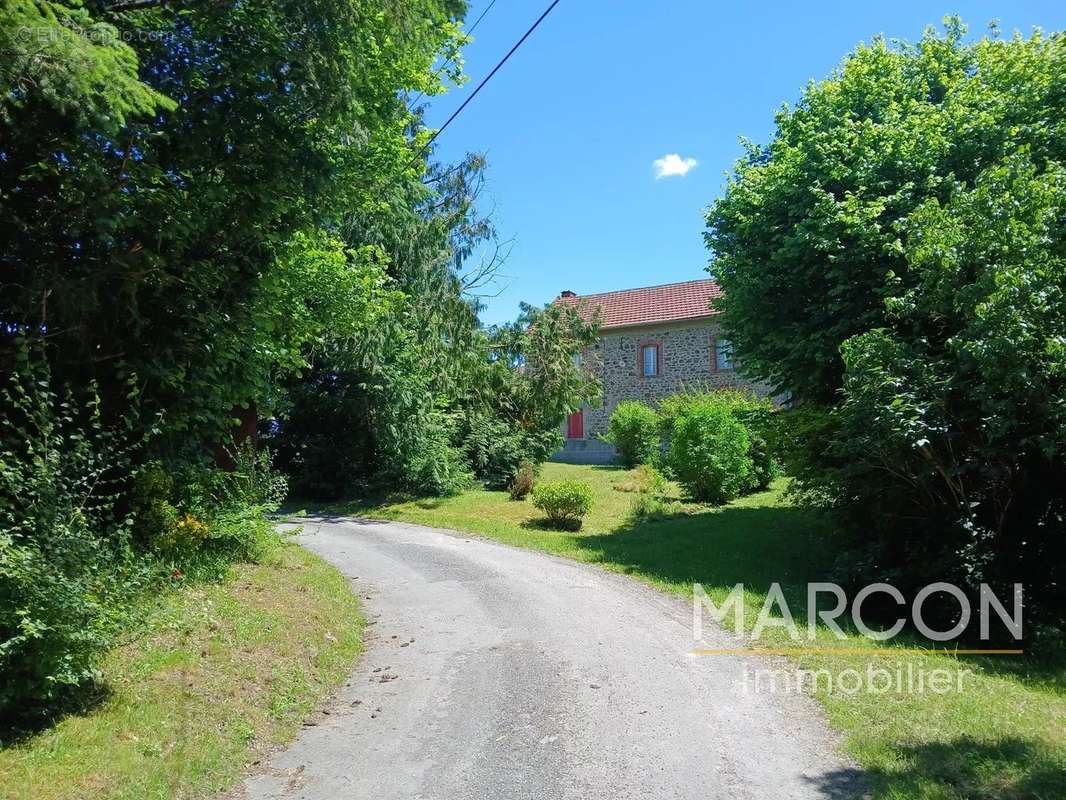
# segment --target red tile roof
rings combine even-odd
[[[718,313],[711,309],[711,303],[723,293],[714,279],[703,279],[678,283],[585,295],[562,294],[554,302],[558,304],[575,305],[580,309],[583,317],[590,319],[597,307],[601,309],[603,316],[601,329],[607,329],[702,318]]]

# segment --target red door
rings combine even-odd
[[[583,411],[579,410],[568,417],[567,433],[567,437],[573,439],[583,438]]]

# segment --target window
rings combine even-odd
[[[659,347],[654,344],[642,345],[642,375],[646,377],[651,376],[655,376],[659,374]]]
[[[723,370],[730,370],[734,368],[733,353],[731,342],[725,339],[717,339],[715,342],[714,359],[714,367],[716,371]]]

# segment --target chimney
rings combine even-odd
[[[577,296],[575,292],[568,290],[564,290],[560,293],[560,297],[566,298],[575,297]]]

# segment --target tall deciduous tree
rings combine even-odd
[[[989,38],[967,45],[961,22],[949,18],[945,36],[929,30],[919,43],[893,46],[881,39],[857,47],[829,79],[809,84],[795,107],[784,106],[776,115],[777,132],[766,146],[747,142],[747,155],[737,163],[724,196],[708,210],[706,240],[713,257],[711,269],[726,291],[720,303],[746,370],[810,400],[832,400],[842,384],[844,367],[839,347],[846,338],[888,323],[885,299],[902,296],[921,281],[906,255],[907,217],[930,198],[942,204],[1011,154],[1024,151],[1037,166],[1066,159],[1064,124],[1066,44],[1061,34],[1004,40]]]
[[[315,336],[316,316],[298,312],[291,305],[259,302],[292,278],[293,248],[319,240],[318,229],[337,230],[347,210],[379,206],[390,183],[419,175],[424,166],[408,133],[413,118],[402,98],[404,90],[437,91],[443,78],[430,69],[435,59],[455,55],[465,4],[457,0],[416,0],[412,2],[329,0],[189,4],[89,2],[6,3],[0,47],[16,52],[0,72],[0,210],[6,222],[0,229],[0,319],[31,335],[46,335],[57,380],[80,383],[97,376],[106,400],[131,372],[142,381],[145,410],[165,409],[165,430],[182,438],[191,430],[210,438],[227,426],[233,407],[264,399],[274,370],[297,365],[290,328],[304,326],[295,339]],[[321,308],[322,297],[307,297],[307,308]],[[296,281],[281,291],[313,289]]]
[[[809,85],[797,107],[779,112],[777,133],[766,147],[750,145],[721,199],[709,210],[707,241],[715,257],[711,268],[723,285],[725,322],[747,370],[794,391],[801,401],[831,406],[798,464],[806,486],[851,512],[871,554],[866,565],[924,579],[1027,581],[1035,605],[1066,610],[1066,355],[1066,61],[1066,37],[1059,34],[965,42],[962,24],[949,19],[945,35],[928,32],[917,45],[878,42],[858,47],[829,79]]]

